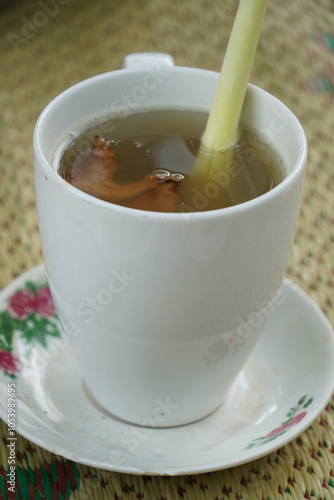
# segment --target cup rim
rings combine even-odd
[[[38,155],[43,161],[43,167],[57,184],[79,198],[83,201],[120,215],[135,217],[141,219],[157,219],[165,221],[191,221],[211,219],[218,217],[226,217],[232,214],[239,214],[260,207],[269,201],[278,197],[286,191],[290,189],[296,178],[302,174],[307,160],[308,148],[306,134],[299,120],[285,104],[276,97],[260,87],[248,82],[247,91],[258,92],[269,97],[289,111],[295,122],[300,138],[301,147],[295,164],[292,170],[279,184],[269,191],[255,198],[233,206],[212,210],[188,212],[160,212],[131,208],[102,200],[82,191],[70,184],[56,172],[44,154],[40,145],[40,134],[46,118],[55,105],[64,97],[77,90],[104,78],[107,79],[120,72],[129,74],[146,72],[145,68],[124,68],[103,73],[81,81],[64,90],[48,103],[41,113],[36,123],[33,136],[35,162]],[[203,74],[213,75],[217,78],[219,73],[205,69],[182,66],[170,66],[167,71],[173,72]]]

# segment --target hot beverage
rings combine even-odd
[[[95,197],[117,204],[138,209],[163,212],[193,212],[228,207],[258,197],[278,185],[284,177],[284,169],[278,155],[249,128],[241,126],[239,139],[234,152],[234,158],[228,169],[217,173],[201,186],[186,190],[182,187],[189,181],[207,119],[207,114],[202,112],[179,110],[156,110],[136,113],[123,117],[105,119],[99,118],[78,127],[76,131],[70,133],[58,148],[55,158],[59,174],[68,182],[79,189]]]

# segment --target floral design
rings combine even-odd
[[[23,289],[16,292],[9,298],[8,311],[12,317],[22,320],[28,318],[31,313],[35,312],[43,317],[47,317],[55,315],[55,310],[50,291],[48,287],[42,287],[36,291],[35,295],[32,290],[28,288]]]
[[[24,287],[16,291],[9,297],[8,302],[7,309],[0,312],[0,369],[7,375],[13,378],[21,371],[21,363],[18,355],[14,353],[14,343],[16,335],[20,335],[25,341],[27,345],[38,343],[47,348],[47,337],[60,337],[61,335],[55,309],[50,290],[46,283],[39,284],[32,282],[27,282]]]
[[[37,290],[36,297],[36,301],[35,310],[40,316],[45,317],[54,316],[56,313],[55,308],[51,294],[50,289],[46,287],[44,287]]]
[[[10,297],[8,307],[8,311],[10,315],[19,319],[22,320],[26,319],[34,310],[34,295],[32,291],[28,289],[24,289],[17,292],[12,296]]]
[[[298,401],[297,406],[291,408],[287,414],[288,419],[279,426],[271,431],[265,436],[254,439],[245,449],[249,449],[260,446],[269,442],[275,439],[283,434],[303,420],[307,413],[305,410],[308,406],[312,404],[314,398],[309,398],[305,395]]]
[[[15,373],[20,371],[21,367],[20,366],[20,362],[18,356],[11,352],[8,352],[2,349],[0,349],[0,366],[4,371],[10,375],[14,375]]]

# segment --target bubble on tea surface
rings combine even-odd
[[[181,182],[184,178],[185,177],[181,174],[179,173],[175,173],[171,175],[171,179],[175,182]]]
[[[168,181],[172,181],[177,183],[182,181],[184,178],[183,174],[169,172],[168,170],[158,169],[153,171],[151,175],[152,175],[157,178],[158,178],[158,182],[161,181],[161,182]]]
[[[159,169],[152,171],[152,175],[153,175],[158,178],[162,181],[164,181],[170,178],[171,177],[171,173],[167,170]]]

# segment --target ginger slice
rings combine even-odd
[[[175,176],[163,177],[158,174],[154,174],[148,175],[139,181],[133,182],[126,184],[118,184],[112,179],[118,168],[115,152],[109,142],[103,138],[96,136],[92,151],[82,164],[66,171],[63,176],[71,184],[81,190],[102,200],[137,209],[164,212],[176,212],[178,203],[178,189],[180,181],[180,176]]]
[[[160,181],[155,175],[150,176],[155,184],[155,188],[147,190],[146,192],[127,202],[126,206],[137,209],[161,212],[176,212],[179,204],[179,197],[178,193],[179,189],[179,181],[174,181],[173,179]]]

